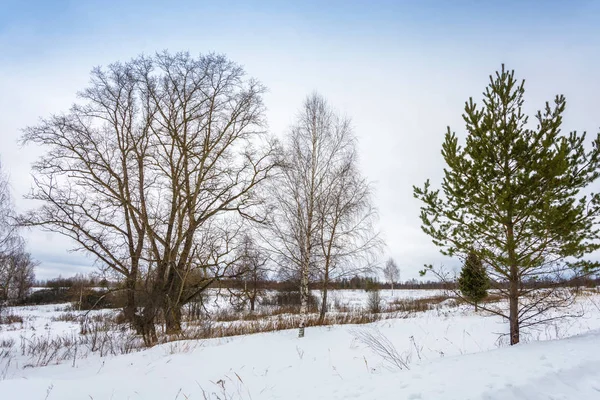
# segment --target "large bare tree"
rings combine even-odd
[[[199,271],[209,271],[229,253],[228,245],[232,236],[225,216],[234,213],[245,218],[255,218],[253,207],[261,201],[254,189],[269,177],[274,161],[274,144],[266,136],[262,95],[266,89],[259,83],[246,77],[243,69],[223,56],[211,54],[194,57],[187,53],[162,52],[150,57],[141,56],[125,63],[117,63],[93,70],[90,86],[79,94],[79,101],[68,112],[45,119],[38,125],[26,129],[23,140],[44,146],[48,151],[34,165],[35,187],[29,197],[43,202],[42,206],[23,217],[22,223],[63,234],[75,240],[79,249],[92,253],[101,264],[119,273],[125,278],[129,302],[124,313],[150,344],[156,341],[155,319],[160,309],[165,315],[167,333],[177,333],[181,328],[181,306],[206,286],[206,279],[187,279]],[[135,293],[144,281],[145,301],[141,314],[137,313],[138,302]]]

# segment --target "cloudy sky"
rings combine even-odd
[[[67,109],[87,83],[91,67],[161,50],[224,53],[270,89],[266,97],[270,130],[277,135],[285,133],[304,97],[316,89],[340,111],[351,117],[360,142],[362,171],[374,182],[381,229],[387,244],[386,256],[393,256],[402,269],[402,279],[414,278],[424,263],[448,263],[420,230],[418,202],[412,197],[412,186],[430,178],[439,185],[443,167],[440,148],[447,125],[461,135],[464,131],[461,115],[465,100],[472,96],[478,101],[491,73],[504,63],[526,82],[526,111],[532,113],[557,94],[564,94],[568,102],[564,130],[584,130],[596,134],[600,125],[600,1],[513,1],[491,2],[467,1],[293,1],[177,1],[171,2],[137,1],[40,1],[0,0],[0,155],[3,169],[9,173],[18,210],[25,210],[34,206],[21,198],[31,188],[30,165],[41,150],[17,145],[23,127],[35,123],[41,117]],[[32,231],[26,234],[30,251],[41,263],[37,275],[42,278],[92,271],[93,260],[82,254],[68,252],[72,244],[58,235]]]

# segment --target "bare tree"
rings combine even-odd
[[[383,269],[384,278],[391,283],[392,295],[393,297],[394,283],[400,279],[400,270],[393,258],[389,258],[386,263]]]
[[[340,271],[362,252],[366,252],[377,247],[379,240],[372,228],[372,221],[376,215],[371,204],[369,184],[360,176],[357,166],[355,139],[348,119],[338,116],[320,95],[312,94],[305,101],[295,123],[288,134],[285,151],[285,162],[278,180],[273,182],[270,232],[272,236],[267,242],[278,257],[282,265],[292,270],[291,276],[297,276],[299,280],[302,319],[299,330],[299,337],[303,337],[309,297],[309,284],[311,276],[319,276],[325,284],[322,314],[326,311],[326,288],[333,270]]]
[[[4,173],[1,162],[0,165],[0,253],[7,254],[20,247],[22,243],[22,238],[18,235],[16,225],[14,222],[15,213],[11,195],[8,176]]]
[[[377,216],[371,197],[371,186],[359,171],[355,137],[351,129],[349,120],[339,120],[343,122],[339,125],[340,135],[348,142],[337,149],[339,153],[326,176],[322,195],[317,199],[319,221],[317,241],[319,245],[319,262],[317,266],[322,287],[320,321],[324,320],[327,310],[327,297],[329,283],[333,280],[360,273],[370,272],[376,255],[382,247],[382,243],[374,226]]]
[[[30,254],[20,248],[8,253],[0,254],[0,301],[7,301],[10,303],[18,303],[24,301],[34,283],[35,279],[34,269],[37,264],[32,258]]]
[[[309,290],[309,276],[317,256],[317,237],[319,220],[317,212],[317,199],[323,190],[324,178],[332,154],[323,154],[329,149],[325,149],[321,139],[324,133],[331,134],[332,117],[325,112],[323,99],[315,95],[306,100],[295,124],[288,135],[282,172],[272,191],[273,207],[270,214],[271,218],[270,226],[274,235],[273,240],[266,241],[276,253],[284,266],[292,269],[299,279],[301,321],[299,328],[299,337],[303,337],[308,310]]]
[[[15,220],[15,212],[11,195],[8,176],[3,171],[0,164],[0,301],[17,302],[24,300],[33,284],[35,278],[34,273],[34,268],[36,264],[31,257],[25,250],[25,243],[23,239],[19,234]]]
[[[258,218],[252,209],[261,201],[255,190],[268,176],[273,166],[275,147],[264,132],[263,86],[254,80],[246,78],[243,69],[223,56],[211,54],[195,58],[186,53],[171,54],[164,52],[151,57],[142,56],[125,63],[117,63],[93,70],[90,87],[79,94],[82,103],[74,105],[68,113],[50,117],[37,126],[27,128],[22,141],[44,145],[49,151],[34,165],[35,189],[29,197],[43,202],[43,206],[23,217],[23,224],[61,233],[75,240],[79,245],[76,249],[92,253],[102,265],[119,273],[125,278],[128,300],[125,314],[150,345],[156,341],[155,319],[159,311],[163,312],[168,333],[178,333],[181,328],[181,307],[208,286],[210,280],[190,278],[230,266],[231,238],[235,236],[225,216],[232,213],[245,218]],[[142,314],[137,313],[138,301],[135,294],[141,280],[145,292]]]
[[[232,299],[237,299],[240,304],[249,304],[250,312],[254,312],[257,299],[264,293],[261,284],[268,279],[269,270],[267,266],[269,260],[269,256],[262,248],[257,245],[255,241],[249,234],[244,234],[241,245],[238,251],[237,263],[234,267],[233,272],[235,279],[242,285],[231,290]]]

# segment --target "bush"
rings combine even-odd
[[[102,292],[93,290],[87,290],[80,296],[81,301],[77,300],[73,302],[72,306],[76,309],[86,310],[97,309],[111,308],[115,308],[115,305],[111,302],[111,298],[106,292]]]
[[[376,314],[381,312],[382,310],[382,301],[379,290],[370,290],[369,293],[367,301],[367,309],[370,313],[374,313]]]
[[[367,292],[374,291],[378,291],[380,288],[380,284],[375,280],[371,278],[366,278],[364,285],[364,290]]]
[[[445,295],[439,295],[437,296],[412,299],[414,298],[404,298],[394,299],[389,305],[389,311],[395,311],[412,313],[415,312],[423,312],[435,309],[437,307],[451,298]],[[456,299],[451,299],[456,303]]]
[[[290,308],[297,307],[299,308],[301,304],[300,299],[300,291],[278,291],[273,295],[269,296],[265,296],[261,301],[261,305],[270,306],[275,306],[285,308]],[[310,312],[317,312],[318,308],[318,300],[313,294],[309,292],[308,307]]]
[[[81,289],[73,288],[50,288],[36,291],[30,294],[22,303],[26,305],[34,305],[49,304],[64,303],[68,302],[72,303],[72,308],[76,310],[78,309],[85,310],[107,308],[118,308],[123,307],[125,300],[124,296],[117,292],[111,293],[90,289],[85,289],[82,294]]]
[[[54,288],[50,289],[44,289],[33,292],[27,297],[24,299],[23,304],[35,305],[46,304],[62,303],[70,301],[70,297],[67,290],[62,289],[58,288]]]

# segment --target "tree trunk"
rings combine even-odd
[[[510,344],[513,345],[519,343],[519,279],[520,281],[519,270],[516,260],[516,256],[515,252],[516,246],[514,234],[514,226],[512,220],[512,213],[509,211],[508,218],[509,222],[507,225],[507,247],[508,259],[510,263],[509,284],[509,312],[510,334]]]
[[[298,336],[299,338],[303,338],[305,333],[305,329],[307,321],[308,305],[308,291],[306,286],[302,285],[300,292],[300,301],[301,299],[300,314],[301,318],[299,327]]]
[[[255,305],[256,295],[252,295],[249,300],[250,302],[250,311],[251,313],[254,312],[255,309]]]
[[[520,339],[519,324],[519,286],[517,270],[517,266],[513,265],[511,268],[511,274],[509,296],[509,309],[510,331],[510,344],[513,345],[518,344]]]
[[[324,283],[324,285],[322,291],[322,301],[319,318],[319,322],[322,323],[324,321],[327,309],[327,283]]]
[[[159,284],[159,280],[154,282],[151,290],[146,293],[144,307],[141,313],[141,316],[136,316],[137,324],[139,327],[139,332],[143,338],[146,346],[154,346],[158,341],[156,330],[156,319],[159,309],[164,306],[165,294],[162,288]]]
[[[181,333],[181,324],[182,314],[181,310],[183,306],[181,293],[182,293],[185,283],[181,277],[181,275],[176,271],[177,265],[172,265],[164,287],[167,288],[164,293],[161,303],[165,320],[165,332],[168,334],[177,334]]]
[[[137,324],[139,328],[139,332],[142,336],[144,343],[148,348],[154,345],[158,342],[156,331],[155,322],[156,309],[153,305],[149,305],[145,307],[141,317],[137,318]]]
[[[177,334],[181,333],[181,319],[182,315],[181,310],[181,306],[177,304],[169,304],[165,309],[165,328],[167,334]]]
[[[177,286],[173,285],[175,288],[171,290],[165,295],[162,303],[162,307],[164,315],[165,321],[165,334],[177,334],[181,333],[182,306],[177,290]]]
[[[475,303],[475,312],[478,312],[478,303]]]
[[[324,320],[326,315],[327,309],[327,297],[328,293],[329,273],[329,262],[328,260],[326,261],[325,272],[323,281],[322,296],[322,301],[319,319],[320,324],[321,322],[322,324]]]
[[[123,309],[123,314],[126,320],[136,332],[137,334],[142,335],[142,329],[139,317],[136,313],[136,309],[135,286],[136,282],[132,277],[128,276],[125,281],[126,301],[125,305]]]
[[[258,289],[257,284],[258,286],[256,279],[251,280],[252,286],[251,290],[248,290],[246,281],[244,281],[244,293],[249,301],[250,305],[250,313],[253,313],[255,310],[255,305],[256,299],[258,295]]]
[[[301,319],[300,322],[298,335],[299,339],[304,337],[305,329],[307,321],[308,308],[309,290],[308,286],[309,282],[308,275],[308,263],[305,264],[302,269],[300,289],[300,303],[301,301],[300,310]]]

